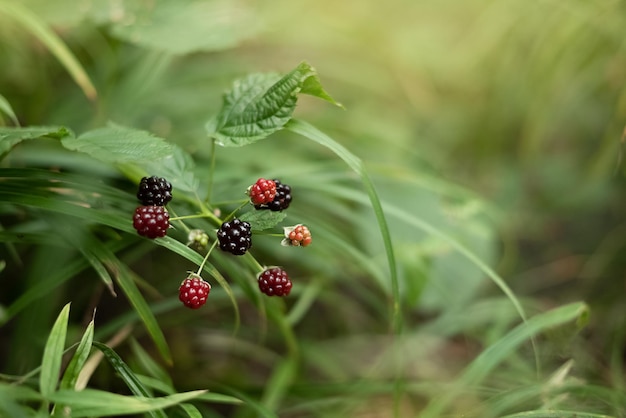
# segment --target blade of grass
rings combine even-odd
[[[61,63],[90,100],[94,101],[97,97],[96,90],[85,70],[63,41],[34,14],[27,8],[16,2],[10,2],[2,0],[0,3],[0,13],[4,12],[18,22],[43,43],[50,51]]]
[[[126,396],[113,393],[90,389],[86,389],[80,392],[65,390],[55,392],[48,398],[52,401],[70,406],[72,410],[72,417],[77,418],[81,417],[98,416],[126,415],[135,414],[159,410],[196,398],[206,392],[202,390],[180,393],[163,397],[155,398],[150,398],[134,396]]]
[[[509,356],[523,343],[545,330],[573,321],[579,322],[588,315],[588,307],[581,302],[566,305],[535,316],[515,328],[497,342],[480,353],[463,372],[455,382],[452,388],[439,397],[434,399],[422,412],[420,416],[424,418],[437,417],[441,416],[443,412],[459,393],[469,387],[475,387],[496,367]]]
[[[74,355],[66,369],[60,384],[60,389],[74,389],[79,375],[88,357],[91,350],[93,340],[94,328],[94,320],[92,319],[83,335]]]
[[[57,318],[52,328],[44,349],[40,377],[40,391],[43,396],[47,397],[55,391],[59,380],[62,359],[67,330],[67,324],[69,316],[70,306],[68,302],[64,307]]]
[[[149,391],[141,382],[130,368],[121,358],[116,352],[104,344],[94,340],[93,345],[102,352],[119,377],[123,380],[134,395],[148,398],[152,397]],[[159,418],[167,418],[167,415],[161,410],[148,411],[152,417]]]
[[[361,160],[336,141],[307,122],[295,119],[291,119],[285,126],[286,129],[303,136],[331,150],[339,157],[356,173],[360,176],[363,185],[367,193],[376,217],[383,241],[386,253],[390,276],[392,295],[392,328],[395,333],[400,333],[402,328],[401,303],[397,273],[397,267],[391,237],[383,209],[374,186]]]

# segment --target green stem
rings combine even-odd
[[[215,240],[212,245],[209,249],[203,260],[196,273],[196,275],[200,276],[200,274],[204,268],[205,265],[208,260],[208,259],[214,248],[215,248],[218,241],[216,240]]]
[[[248,204],[248,202],[247,200],[244,202],[229,214],[225,219],[225,221],[227,221],[231,220],[238,211]]]

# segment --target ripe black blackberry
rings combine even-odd
[[[265,294],[269,296],[288,296],[292,287],[292,283],[286,271],[278,267],[274,267],[264,270],[258,277],[258,281],[259,289]]]
[[[172,198],[172,186],[166,179],[155,176],[150,177],[143,177],[140,183],[137,194],[137,198],[141,201],[144,206],[165,206]]]
[[[276,186],[276,193],[273,201],[266,204],[258,205],[254,205],[255,209],[259,210],[264,209],[268,209],[272,211],[281,211],[288,208],[291,202],[292,198],[291,191],[291,187],[285,184],[283,184],[278,180],[274,178],[274,182]]]
[[[223,223],[217,233],[220,249],[231,253],[235,255],[243,255],[251,246],[251,227],[249,223],[238,219],[234,219],[231,221]]]

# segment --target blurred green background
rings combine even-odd
[[[255,71],[288,71],[304,59],[315,66],[327,91],[346,107],[344,111],[304,96],[295,115],[319,127],[364,160],[384,203],[398,260],[407,351],[415,362],[406,367],[409,381],[445,381],[518,320],[511,306],[483,272],[439,235],[427,233],[420,222],[451,236],[502,275],[531,314],[580,299],[591,305],[591,325],[577,337],[550,337],[541,352],[542,360],[554,367],[570,358],[576,359],[575,376],[591,384],[621,389],[625,351],[626,211],[622,134],[626,120],[626,2],[617,0],[309,1],[41,0],[0,1],[0,94],[8,100],[23,125],[64,125],[79,133],[113,122],[153,132],[184,147],[197,158],[199,174],[206,170],[211,151],[203,125],[221,106],[221,96],[239,76]],[[390,401],[381,385],[388,379],[388,274],[382,243],[371,211],[354,176],[327,151],[282,132],[275,137],[243,149],[218,149],[215,196],[237,199],[250,181],[258,176],[289,178],[292,186],[304,192],[293,210],[294,222],[306,222],[314,232],[316,243],[306,255],[278,251],[268,242],[257,245],[260,258],[291,265],[312,290],[313,308],[305,313],[294,330],[306,358],[297,384],[291,387],[282,416],[307,416],[316,407],[297,409],[302,400],[327,399],[317,412],[321,416],[386,416]],[[281,353],[279,336],[258,344],[254,308],[242,302],[242,331],[231,337],[233,319],[227,300],[215,289],[215,304],[200,316],[171,310],[160,322],[176,355],[172,376],[181,390],[217,383],[239,388],[252,396],[259,396]],[[19,4],[55,30],[76,56],[95,86],[97,98],[90,101],[56,58],[22,24],[6,12],[9,4]],[[146,247],[130,264],[165,295],[189,266],[173,255]],[[86,166],[50,144],[22,144],[3,161],[4,166],[61,166],[81,172]],[[489,387],[497,392],[532,380],[532,359],[528,354],[520,361],[495,378]],[[42,341],[19,353],[24,362],[3,364],[17,374],[36,366]],[[625,408],[574,396],[572,406],[623,415]],[[128,191],[133,189],[114,169],[93,165],[86,170]],[[110,300],[111,308],[99,307],[103,323],[125,310]],[[12,343],[3,340],[3,352],[14,351],[24,322],[13,326]],[[401,404],[408,416],[421,408],[421,399]],[[1,296],[5,306],[18,294],[19,285],[6,285],[13,291]],[[458,411],[480,403],[470,396],[457,404]],[[111,388],[116,384],[103,372],[99,385]],[[76,291],[87,301],[93,294],[88,287]],[[59,304],[35,308],[57,313]],[[357,401],[332,404],[333,396]],[[33,250],[26,258],[46,258]],[[237,268],[225,259],[224,271]]]

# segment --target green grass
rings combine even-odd
[[[626,105],[625,5],[617,1],[510,0],[346,2],[233,2],[204,0],[186,4],[173,0],[86,3],[79,7],[72,0],[0,0],[0,329],[0,416],[71,416],[270,417],[626,417],[624,389],[624,221],[624,164],[620,158]],[[246,188],[260,177],[279,178],[293,187],[294,201],[283,217],[255,216],[254,246],[246,257],[233,257],[218,250],[200,253],[186,245],[189,229],[204,229],[212,241],[219,223],[243,204]],[[137,236],[131,224],[137,182],[146,174],[166,176],[175,186],[169,213],[181,218],[162,240],[150,241]],[[267,298],[258,291],[255,276],[262,266],[285,267],[295,286],[287,299]],[[181,281],[196,270],[213,286],[206,306],[195,312],[183,307],[176,294]],[[279,246],[283,226],[305,223],[313,233],[313,244],[305,249]]]

